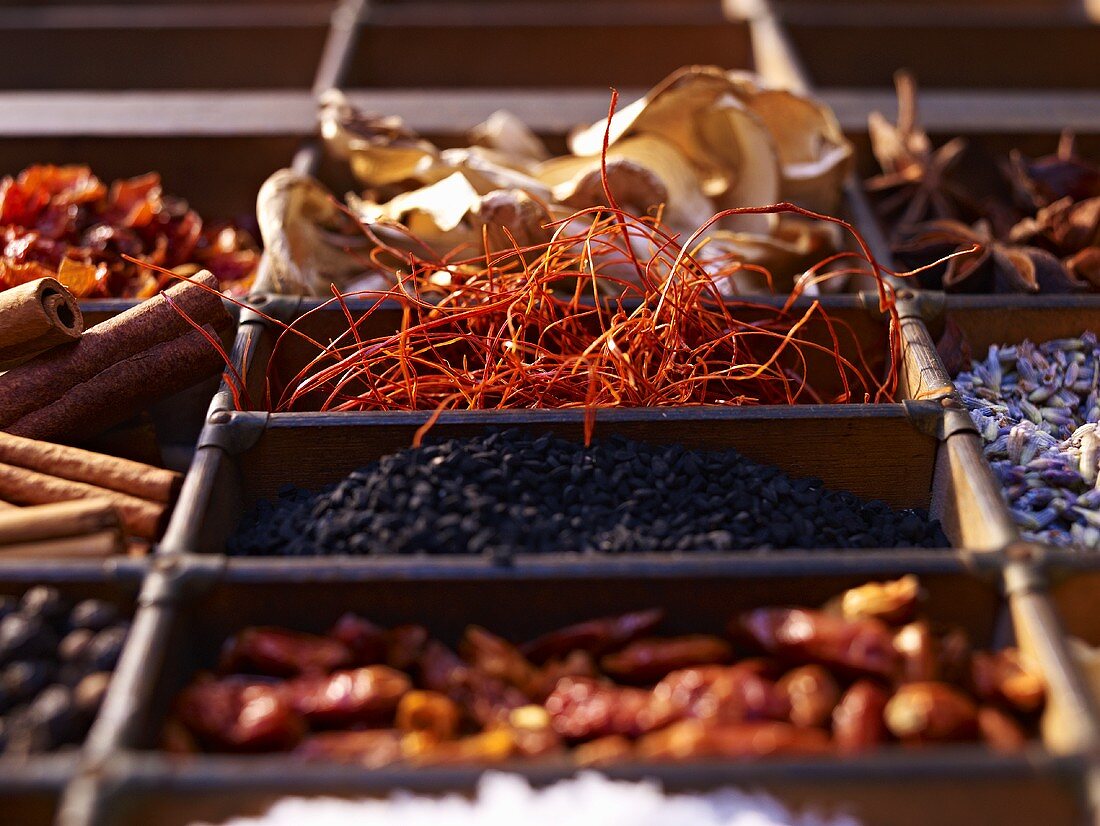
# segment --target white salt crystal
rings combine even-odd
[[[851,817],[824,818],[813,814],[792,814],[780,802],[764,794],[750,794],[730,788],[703,794],[664,794],[657,783],[614,781],[596,773],[589,772],[542,789],[533,789],[523,777],[491,772],[483,777],[473,800],[454,794],[441,797],[416,796],[399,792],[386,799],[347,800],[331,798],[287,798],[275,804],[263,817],[232,819],[225,826],[377,826],[517,826],[646,826],[859,826]]]

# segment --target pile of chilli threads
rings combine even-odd
[[[268,375],[266,409],[334,411],[632,407],[884,402],[893,400],[900,345],[893,296],[869,252],[838,254],[810,269],[795,290],[779,304],[723,296],[720,285],[745,264],[733,260],[720,271],[698,264],[693,240],[667,235],[658,218],[640,218],[612,208],[589,210],[592,225],[579,234],[560,234],[547,243],[461,261],[458,250],[443,263],[377,242],[372,265],[398,271],[399,282],[392,289],[342,293],[288,325],[271,320],[282,329],[275,351],[290,334],[317,348],[317,354],[293,376]],[[876,275],[882,308],[891,318],[882,348],[866,355],[850,325],[831,316],[818,300],[802,300],[806,286],[856,272]],[[303,332],[307,316],[335,304],[343,311],[349,328],[325,345]],[[364,338],[376,312],[397,307],[402,315],[398,330]],[[847,226],[863,248],[862,238],[843,221],[783,204],[745,211],[793,212]]]

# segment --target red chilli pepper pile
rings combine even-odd
[[[0,290],[47,276],[57,278],[79,298],[148,298],[169,285],[173,278],[152,272],[122,258],[126,255],[168,269],[191,265],[211,270],[225,290],[245,294],[259,262],[259,249],[250,234],[228,223],[207,223],[182,199],[164,194],[159,175],[153,173],[105,184],[85,166],[36,165],[0,182],[0,231],[4,243],[0,261]]]
[[[892,742],[910,745],[980,740],[999,750],[1019,750],[1033,734],[1046,697],[1043,680],[1018,650],[974,651],[962,629],[939,629],[917,612],[921,589],[916,576],[850,589],[822,609],[758,608],[733,618],[725,635],[653,636],[664,612],[653,610],[581,623],[517,646],[475,625],[467,628],[456,653],[416,624],[385,630],[355,615],[345,615],[324,637],[273,628],[248,628],[226,642],[218,675],[201,674],[178,698],[165,733],[166,746],[175,751],[294,751],[305,758],[337,760],[365,765],[483,763],[563,754],[581,766],[622,760],[747,759],[772,756],[863,752]]]

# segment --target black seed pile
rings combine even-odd
[[[864,501],[848,493],[826,490],[819,479],[793,479],[775,468],[750,461],[735,451],[701,452],[674,445],[650,445],[615,437],[594,440],[592,447],[555,437],[508,429],[476,438],[448,440],[388,455],[318,494],[286,486],[277,500],[260,503],[229,542],[229,553],[240,555],[305,555],[486,554],[506,557],[519,552],[566,552],[595,553],[724,551],[823,548],[949,547],[940,525],[918,510],[895,511],[882,501]]]
[[[0,751],[9,755],[26,755],[81,744],[99,708],[130,628],[114,604],[94,598],[72,603],[64,599],[56,589],[36,585],[19,598],[0,595]]]

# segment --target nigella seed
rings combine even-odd
[[[618,437],[595,440],[590,447],[548,435],[533,438],[519,431],[499,431],[484,437],[451,440],[393,454],[353,474],[342,483],[314,495],[294,490],[274,503],[262,503],[244,522],[229,546],[231,553],[476,554],[505,560],[517,553],[719,552],[797,547],[947,547],[941,528],[923,513],[895,512],[881,502],[863,503],[854,496],[827,491],[818,480],[790,479],[777,469],[750,461],[734,451],[706,452],[634,442]],[[371,496],[347,495],[370,489]]]

